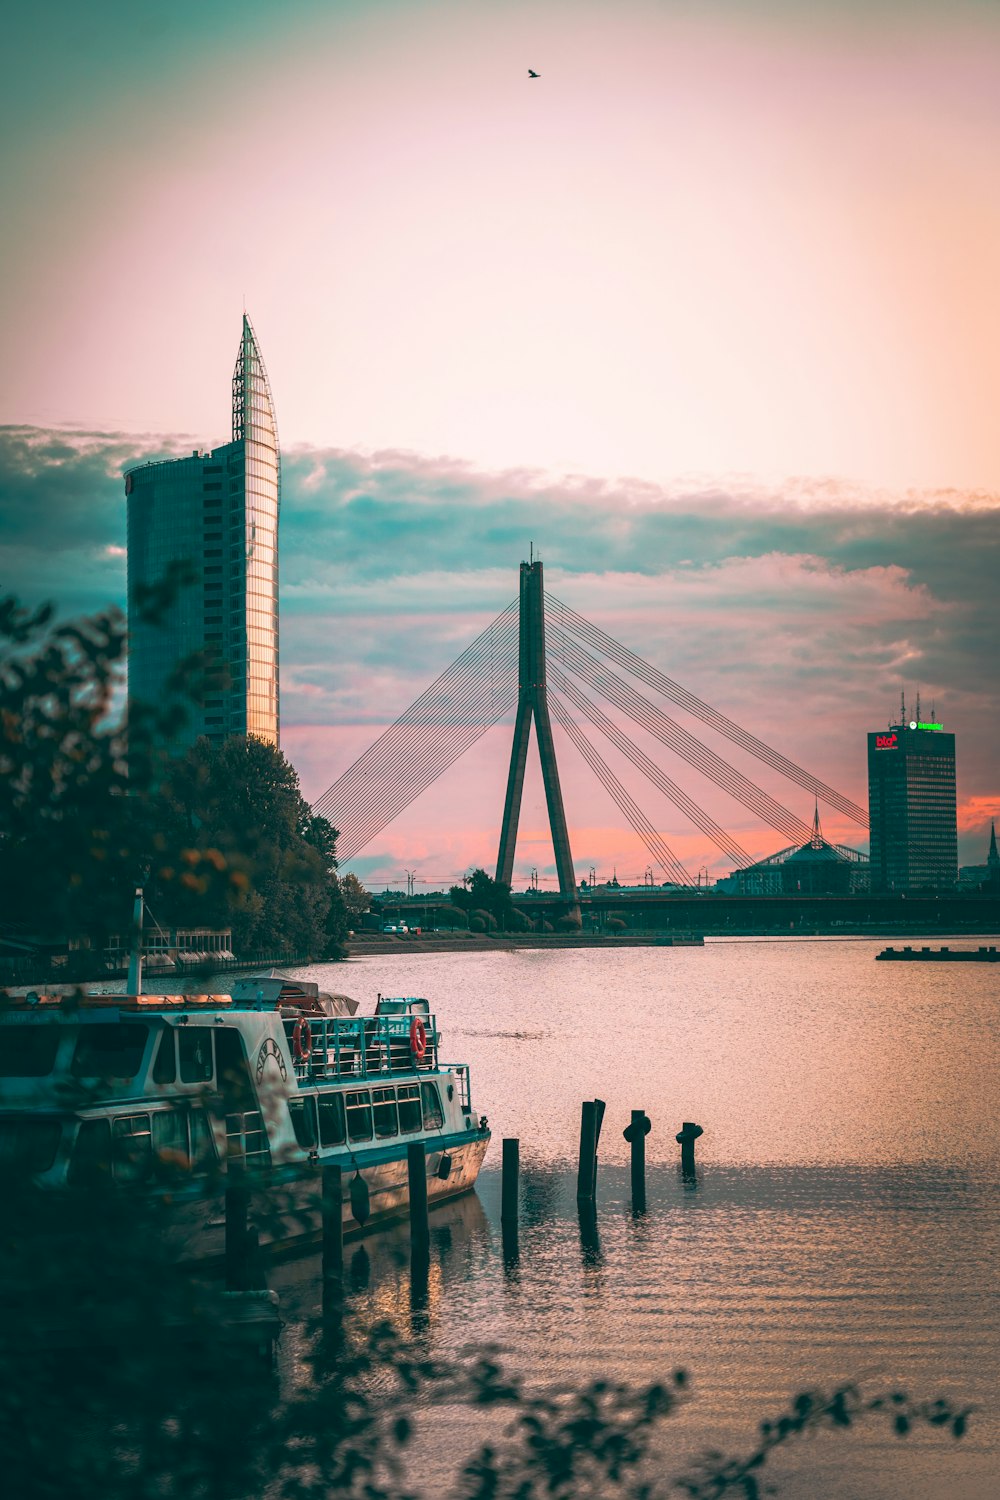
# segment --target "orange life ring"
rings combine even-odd
[[[312,1045],[312,1034],[309,1022],[303,1019],[296,1022],[292,1040],[295,1059],[300,1062],[304,1061],[311,1055]]]
[[[427,1033],[424,1024],[419,1017],[413,1017],[410,1028],[409,1037],[411,1052],[415,1060],[419,1062],[425,1058],[428,1048]]]

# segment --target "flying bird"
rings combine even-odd
[[[537,78],[541,75],[529,68],[528,72],[529,74],[529,78]]]

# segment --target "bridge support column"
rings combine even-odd
[[[543,575],[542,562],[529,562],[520,566],[519,673],[519,696],[498,855],[496,880],[511,885],[531,721],[534,717],[552,841],[561,895],[576,900],[576,884],[553,740],[547,698]]]

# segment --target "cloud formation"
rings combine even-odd
[[[990,817],[1000,809],[996,748],[1000,726],[994,689],[998,615],[995,560],[1000,532],[1000,497],[981,493],[877,494],[830,481],[765,488],[742,479],[657,486],[514,471],[486,474],[458,461],[391,452],[368,454],[300,447],[284,457],[281,538],[282,736],[313,798],[517,595],[517,566],[532,545],[545,558],[548,589],[710,702],[864,805],[864,736],[917,692],[958,735],[963,862],[978,861]],[[21,428],[0,429],[0,504],[4,541],[3,581],[30,601],[55,597],[65,614],[124,599],[125,503],[120,471],[130,463],[190,448],[191,441]],[[376,842],[367,863],[491,861],[507,750],[499,728]],[[598,799],[564,747],[567,803],[588,810],[577,822],[576,859],[646,861],[628,832],[616,844],[617,813]],[[669,772],[756,853],[783,843],[683,767]],[[687,860],[713,864],[715,852],[644,788],[638,799]],[[760,766],[739,764],[804,817],[803,794],[770,784]],[[540,789],[529,783],[525,822],[544,827]],[[828,833],[862,845],[863,833],[829,819]],[[493,782],[488,798],[476,784],[477,776]]]

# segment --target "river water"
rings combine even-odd
[[[749,1453],[759,1423],[799,1390],[854,1379],[872,1393],[883,1388],[977,1404],[969,1434],[960,1443],[927,1428],[901,1441],[874,1423],[784,1449],[773,1470],[783,1496],[840,1500],[994,1500],[1000,1492],[1000,1317],[995,1289],[1000,1250],[999,973],[992,965],[876,964],[877,940],[708,941],[704,948],[640,948],[382,956],[296,972],[372,1005],[376,993],[427,995],[443,1035],[442,1058],[472,1064],[474,1102],[488,1114],[495,1137],[476,1194],[435,1212],[428,1306],[418,1332],[439,1356],[491,1342],[529,1380],[551,1385],[602,1377],[649,1383],[681,1365],[691,1376],[693,1399],[663,1428],[664,1474],[706,1446]],[[406,1230],[373,1236],[349,1255],[352,1303],[364,1314],[407,1317]],[[608,1103],[599,1153],[597,1239],[582,1238],[574,1201],[580,1101],[598,1096]],[[520,1255],[515,1266],[503,1263],[499,1215],[500,1137],[519,1137],[522,1167]],[[427,1494],[448,1494],[447,1478],[483,1431],[468,1413],[452,1412],[421,1464]],[[621,1134],[633,1107],[647,1110],[648,1210],[640,1219],[629,1212],[628,1148]],[[281,1267],[276,1283],[290,1309],[315,1303],[315,1263]],[[680,1180],[675,1135],[684,1119],[702,1124],[696,1185]]]

